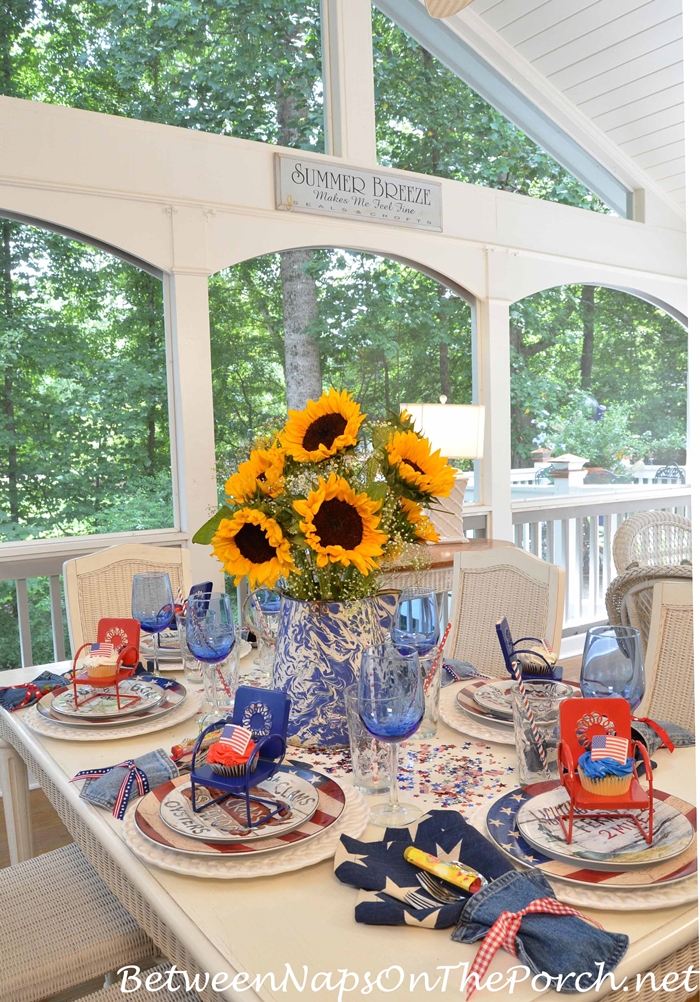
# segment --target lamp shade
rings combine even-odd
[[[485,409],[483,405],[466,405],[402,403],[401,408],[406,411],[414,418],[416,430],[420,431],[428,438],[435,449],[439,449],[443,456],[454,459],[474,459],[483,457]]]

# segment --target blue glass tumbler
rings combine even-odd
[[[580,679],[582,695],[587,698],[618,697],[626,699],[633,712],[640,705],[645,689],[645,681],[640,632],[636,628],[625,626],[603,626],[588,630],[583,654]]]

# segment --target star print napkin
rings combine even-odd
[[[450,905],[441,904],[420,886],[417,877],[417,868],[403,858],[404,850],[411,844],[444,860],[458,860],[475,869],[488,880],[492,880],[513,869],[497,849],[456,811],[432,810],[408,828],[387,828],[381,841],[363,842],[342,834],[334,862],[335,874],[341,882],[359,888],[355,909],[356,921],[368,924],[410,925],[429,928],[445,928],[457,924],[466,900]]]

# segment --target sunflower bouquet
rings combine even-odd
[[[289,596],[305,600],[351,600],[377,593],[381,565],[396,560],[409,545],[438,540],[427,510],[436,498],[449,496],[457,473],[416,429],[409,414],[389,414],[384,421],[370,424],[351,394],[330,389],[300,411],[290,411],[284,429],[260,442],[224,485],[225,505],[194,535],[194,542],[212,544],[214,553],[237,584],[246,576],[251,587],[280,585]]]

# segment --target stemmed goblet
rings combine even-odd
[[[228,594],[217,592],[201,592],[189,595],[186,616],[186,639],[189,650],[202,665],[206,696],[213,710],[200,723],[201,729],[221,716],[219,711],[230,712],[233,706],[237,681],[237,664],[228,667],[223,664],[230,656],[237,642],[237,631]]]
[[[424,813],[420,806],[398,802],[398,744],[412,736],[420,725],[424,711],[424,693],[417,650],[404,647],[400,650],[392,645],[383,644],[365,648],[362,654],[357,695],[359,716],[372,737],[390,744],[390,795],[388,803],[379,805],[370,811],[370,822],[385,827],[403,827],[412,823]]]
[[[132,585],[132,617],[139,621],[142,631],[153,636],[154,670],[156,675],[160,674],[158,652],[158,634],[169,626],[174,614],[174,604],[170,579],[167,572],[142,572],[134,575]]]
[[[243,606],[242,615],[244,623],[256,636],[258,643],[258,658],[254,662],[258,668],[271,671],[274,658],[274,651],[278,633],[281,596],[277,591],[266,588],[258,588],[247,595]]]

